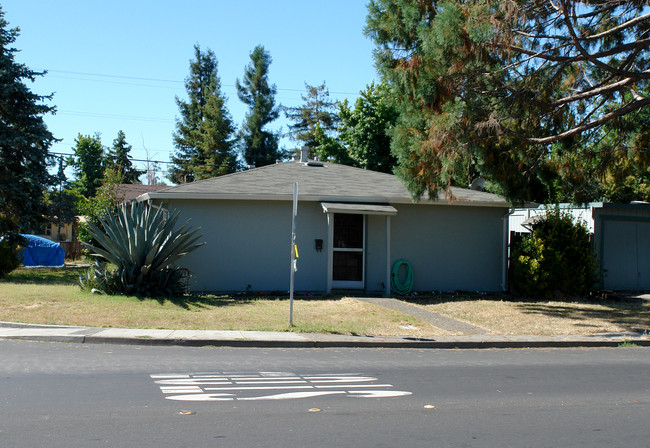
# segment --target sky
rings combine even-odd
[[[71,154],[76,136],[100,134],[104,146],[110,146],[120,130],[124,131],[134,159],[168,162],[174,151],[172,136],[178,111],[175,98],[187,99],[184,83],[196,43],[204,50],[211,49],[218,59],[218,72],[231,116],[239,129],[248,109],[236,98],[235,81],[242,78],[254,47],[261,44],[272,56],[268,80],[277,87],[276,103],[291,107],[301,105],[306,84],[317,85],[325,82],[333,101],[348,98],[352,105],[366,85],[377,78],[372,56],[373,44],[363,33],[367,9],[365,0],[330,0],[326,2],[307,0],[182,0],[117,0],[105,1],[83,0],[0,0],[9,28],[20,27],[20,34],[13,46],[18,49],[15,60],[37,71],[47,70],[47,74],[27,84],[33,92],[43,95],[53,93],[55,97],[48,104],[56,107],[56,114],[43,116],[48,127],[59,141],[50,148],[52,153]],[[287,132],[287,120],[282,116],[269,129]],[[281,140],[281,146],[291,148],[298,146],[286,137]],[[145,163],[136,162],[142,169]]]

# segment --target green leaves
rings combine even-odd
[[[97,242],[97,245],[85,244],[94,255],[102,258],[116,266],[116,272],[103,274],[119,278],[117,293],[145,295],[164,295],[170,292],[174,294],[182,292],[182,288],[174,284],[184,272],[180,268],[173,266],[175,262],[204,244],[197,241],[203,236],[198,233],[200,229],[189,229],[189,220],[177,227],[179,211],[168,213],[162,208],[153,209],[151,205],[143,203],[134,203],[130,205],[123,204],[116,214],[108,213],[100,219],[103,230],[92,223],[88,223],[90,233]]]
[[[619,165],[617,155],[630,148],[629,172],[648,171],[643,161],[647,141],[649,90],[650,47],[647,2],[587,1],[561,1],[556,8],[548,2],[501,1],[479,2],[395,0],[370,0],[366,34],[376,43],[375,58],[378,71],[390,88],[390,93],[400,115],[392,131],[392,151],[399,161],[398,174],[415,197],[454,185],[465,187],[475,176],[487,177],[498,192],[515,201],[551,202],[559,198],[579,203],[618,194],[616,181],[627,176],[628,167]],[[645,194],[644,187],[625,186],[623,193],[632,189],[639,199]],[[604,192],[596,183],[613,179]],[[567,151],[577,157],[566,157]]]
[[[534,224],[532,233],[513,245],[511,257],[511,263],[513,271],[513,285],[519,293],[532,297],[552,296],[556,292],[572,295],[583,295],[590,291],[597,279],[596,270],[596,259],[592,249],[587,228],[580,222],[575,223],[571,215],[556,208],[547,210],[544,219]]]

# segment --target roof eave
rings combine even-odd
[[[342,196],[308,195],[298,195],[298,201],[313,202],[346,202],[369,203],[412,204],[445,205],[507,208],[511,205],[504,201],[476,201],[457,199],[453,201],[440,200],[432,201],[425,199],[415,203],[410,197],[368,196]],[[157,200],[248,200],[271,201],[293,201],[293,194],[235,194],[213,193],[166,193],[150,192],[137,197],[136,201]]]

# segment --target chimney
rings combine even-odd
[[[300,154],[301,154],[300,158],[300,162],[304,163],[308,163],[309,147],[305,146],[302,146],[300,150]]]

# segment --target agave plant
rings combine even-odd
[[[168,213],[161,208],[155,209],[148,203],[134,203],[130,205],[122,204],[116,215],[110,212],[100,219],[103,230],[88,222],[89,232],[99,245],[83,244],[97,257],[102,258],[115,266],[115,270],[107,269],[95,269],[96,285],[110,285],[117,290],[104,292],[152,296],[175,295],[183,292],[182,278],[186,275],[187,270],[173,265],[176,261],[205,244],[196,242],[203,236],[197,234],[200,229],[189,229],[189,221],[176,228],[179,212],[175,211]]]

